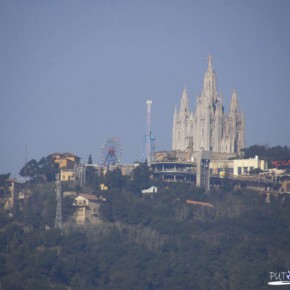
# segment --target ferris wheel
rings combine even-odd
[[[102,166],[118,165],[121,161],[122,147],[120,140],[116,137],[109,137],[105,140],[104,144],[101,149],[101,162]]]

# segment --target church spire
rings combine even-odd
[[[205,101],[207,107],[212,107],[212,103],[213,105],[217,100],[217,92],[216,75],[212,65],[212,56],[208,56],[208,65],[207,70],[204,77],[204,83],[202,96]]]
[[[183,90],[181,101],[180,110],[182,112],[187,112],[189,111],[189,107],[188,100],[187,91],[185,87]]]
[[[234,114],[239,112],[239,107],[238,100],[237,91],[238,90],[234,89],[232,95],[231,103],[230,108],[230,113],[233,113]]]
[[[212,70],[212,56],[208,56],[208,71],[211,70]]]
[[[177,150],[186,151],[184,150],[200,151],[201,147],[207,150],[215,152],[230,153],[229,157],[234,153],[240,153],[242,148],[245,148],[245,131],[246,122],[244,113],[240,110],[239,106],[237,90],[233,90],[231,96],[230,107],[227,113],[225,113],[223,103],[223,96],[217,93],[217,79],[214,67],[212,56],[208,56],[204,76],[203,86],[201,94],[197,93],[196,100],[195,112],[190,111],[189,100],[186,89],[184,88],[177,108],[174,113],[172,132],[172,149]]]

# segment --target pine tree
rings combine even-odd
[[[87,163],[89,166],[87,166],[86,171],[86,181],[87,187],[91,190],[89,191],[95,192],[97,188],[98,180],[98,176],[97,172],[93,166],[91,166],[93,163],[92,157],[90,153],[88,160],[88,163]]]

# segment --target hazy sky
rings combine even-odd
[[[246,145],[262,144],[277,145],[290,145],[289,119],[290,103],[290,0],[239,1],[149,0],[41,1],[6,1],[0,0],[0,128],[1,134],[0,173],[10,172],[16,176],[25,162],[25,146],[27,146],[27,159],[39,159],[55,151],[64,152],[68,151],[79,156],[86,162],[90,153],[94,162],[100,162],[100,149],[106,137],[118,136],[123,144],[123,163],[130,163],[141,159],[143,142],[146,126],[146,99],[152,99],[152,130],[156,136],[156,150],[167,150],[171,148],[171,136],[174,107],[179,104],[183,88],[187,88],[192,109],[194,109],[196,93],[201,93],[208,55],[213,55],[213,65],[217,75],[218,92],[223,94],[226,112],[228,111],[232,89],[237,88],[240,106],[246,117]]]

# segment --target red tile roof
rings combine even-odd
[[[186,200],[187,205],[188,204],[201,205],[201,206],[214,207],[211,203],[203,202],[196,201],[190,200]]]
[[[81,196],[89,200],[98,200],[98,197],[94,196],[96,195],[88,194],[83,194],[85,193],[78,195]]]

